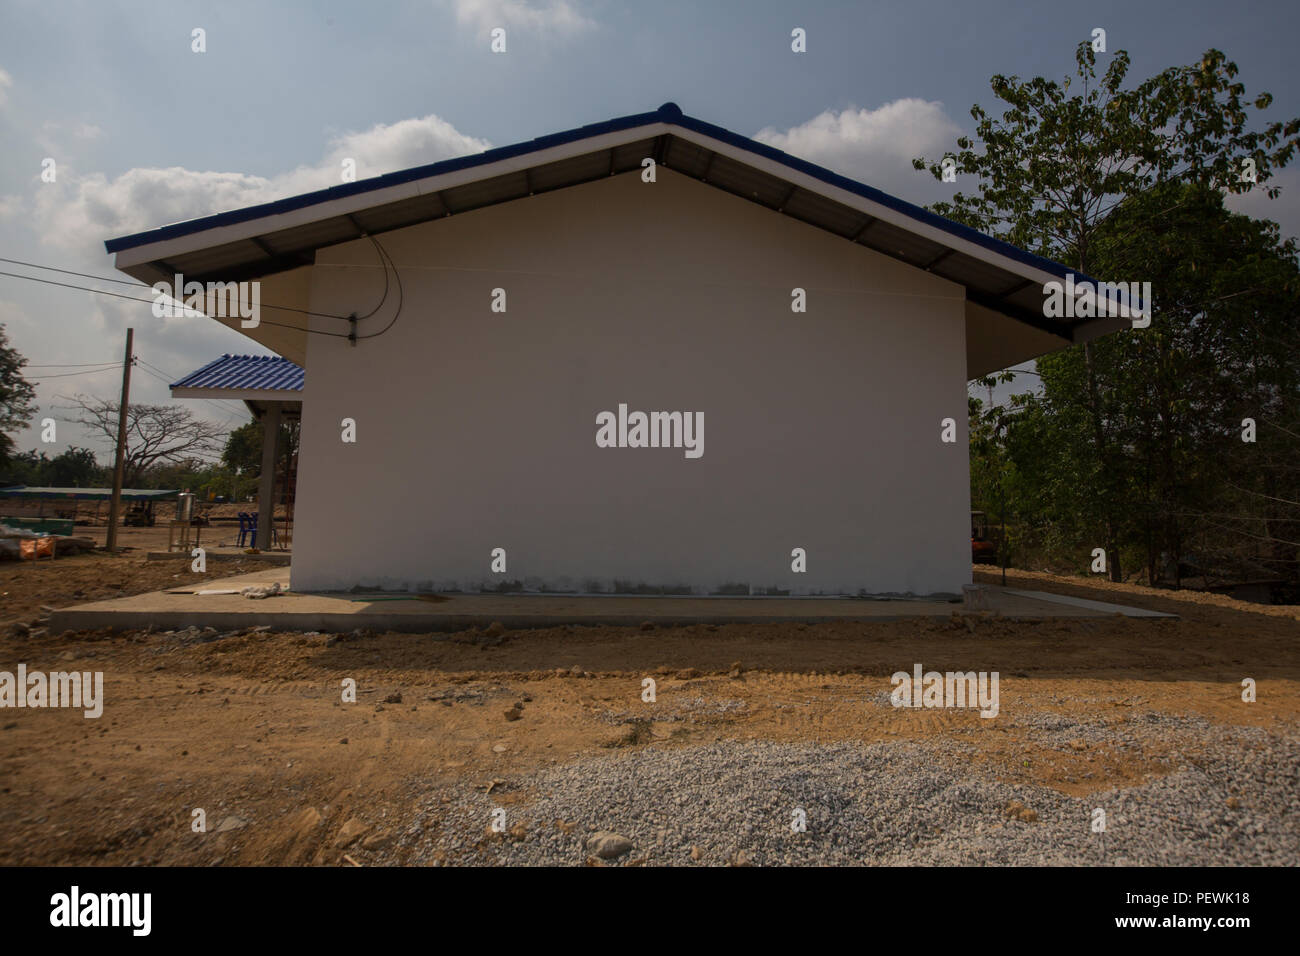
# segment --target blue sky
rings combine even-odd
[[[1269,121],[1300,115],[1295,50],[1300,4],[1285,2],[1168,2],[1020,3],[973,0],[852,3],[700,2],[623,3],[604,0],[379,0],[369,3],[196,2],[134,3],[2,0],[0,21],[0,256],[114,276],[103,239],[334,184],[342,157],[355,157],[361,178],[677,102],[687,114],[768,142],[914,202],[933,203],[953,190],[910,168],[912,155],[938,156],[972,126],[971,104],[995,105],[987,83],[994,72],[1059,79],[1073,69],[1073,47],[1097,26],[1107,30],[1107,49],[1129,51],[1134,81],[1218,47],[1238,63],[1248,93],[1273,92]],[[223,352],[259,352],[252,341],[203,319],[155,319],[150,307],[0,276],[0,323],[33,366],[120,360],[125,327],[135,326],[138,353],[155,370],[134,375],[133,401],[169,401],[157,371],[178,377]],[[41,448],[52,454],[91,439],[66,423],[69,394],[115,395],[116,377],[112,371],[40,379],[41,413],[60,420],[59,442]],[[1280,221],[1286,235],[1300,234],[1300,175],[1294,167],[1277,177],[1282,199],[1234,199],[1235,209]],[[239,406],[195,404],[195,412],[232,425],[248,419]],[[796,26],[807,31],[807,53],[792,54],[789,35]],[[506,54],[490,52],[489,30],[506,28]],[[58,162],[56,183],[41,182],[41,162],[49,156]],[[206,30],[206,53],[191,52],[193,29]],[[18,436],[21,448],[38,446],[35,427]],[[31,379],[78,369],[31,369]]]

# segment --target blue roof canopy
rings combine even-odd
[[[170,388],[223,389],[247,391],[275,391],[300,392],[303,387],[305,373],[303,368],[285,358],[278,356],[225,355],[170,384]]]

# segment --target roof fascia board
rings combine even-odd
[[[170,391],[173,398],[216,399],[271,401],[301,401],[302,391],[297,389],[260,389],[236,388],[172,386]]]
[[[115,254],[115,267],[122,270],[147,262],[165,258],[174,258],[213,247],[241,241],[250,241],[255,237],[358,211],[373,206],[419,197],[418,183],[406,183],[306,206],[282,213],[222,226],[216,226],[179,237],[159,241],[119,251]]]

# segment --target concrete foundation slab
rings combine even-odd
[[[290,553],[272,551],[250,554],[241,549],[221,550],[205,549],[205,560],[209,563],[229,563],[252,559],[283,566],[289,566],[292,557]],[[164,561],[190,557],[190,553],[185,551],[151,551],[146,554],[147,561]]]
[[[1178,615],[1145,609],[1126,606],[1039,591],[1007,589],[1007,594],[1033,600],[1092,610],[1105,614],[1121,614],[1128,617],[1172,618]]]
[[[56,610],[51,616],[51,632],[110,629],[213,627],[224,630],[266,624],[277,630],[343,632],[357,629],[414,632],[458,631],[498,621],[512,629],[574,625],[636,626],[648,621],[657,625],[712,624],[758,622],[890,621],[913,617],[944,617],[961,610],[961,604],[938,601],[771,597],[672,597],[515,594],[293,593],[254,601],[237,593],[245,586],[278,583],[286,589],[290,577],[286,568],[272,568],[200,584]],[[1139,617],[1170,615],[1050,594],[989,587],[987,613],[1013,618],[1104,617],[1119,613]]]

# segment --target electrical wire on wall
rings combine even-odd
[[[388,332],[396,322],[401,313],[404,303],[404,292],[399,274],[395,264],[385,249],[374,238],[370,237],[386,264],[385,268],[386,290],[387,295],[387,267],[391,266],[397,284],[398,296],[397,308],[392,318],[384,328],[378,332],[365,335],[357,336],[358,339],[376,338]]]

